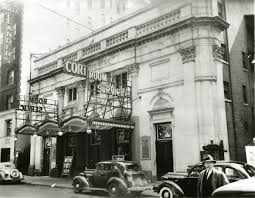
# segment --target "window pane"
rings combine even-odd
[[[69,89],[69,101],[73,100],[72,99],[72,89]]]
[[[77,98],[77,89],[75,87],[73,90],[73,100],[76,100]]]
[[[247,90],[245,85],[242,86],[243,94],[243,100],[246,105],[248,102],[247,94]]]
[[[127,85],[127,73],[123,73],[122,76],[122,87],[126,87]]]
[[[247,69],[246,54],[247,53],[242,52],[242,56],[243,66],[244,69]]]
[[[224,93],[225,99],[231,99],[230,94],[230,89],[229,82],[224,81]]]
[[[115,76],[116,86],[116,88],[120,88],[121,84],[121,77],[122,76],[119,75]]]
[[[222,18],[224,18],[224,8],[222,3],[220,2],[218,2],[218,16]]]

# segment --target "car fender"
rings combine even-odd
[[[116,182],[121,184],[127,189],[128,189],[127,184],[125,183],[126,182],[121,179],[121,178],[115,177],[112,178],[111,177],[107,183],[107,185],[108,187],[111,182]]]
[[[72,186],[77,179],[83,186],[84,187],[91,187],[91,186],[86,178],[82,176],[77,176],[73,179]]]
[[[169,180],[170,181],[165,181],[160,184],[157,189],[157,192],[158,194],[163,187],[167,187],[171,189],[179,196],[184,196],[184,193],[180,186],[178,185],[174,182]]]

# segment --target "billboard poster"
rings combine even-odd
[[[246,155],[247,163],[252,165],[255,166],[255,146],[247,146],[245,147],[246,153]]]

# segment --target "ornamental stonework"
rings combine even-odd
[[[193,46],[183,49],[179,50],[180,56],[181,54],[183,64],[190,62],[195,61],[196,54],[196,50],[195,46]]]
[[[55,89],[57,93],[57,95],[64,96],[65,92],[65,87],[61,86],[63,87],[58,87]]]
[[[224,59],[224,55],[225,53],[223,48],[215,44],[212,46],[213,52],[213,57],[215,58]]]
[[[140,67],[138,63],[135,63],[131,65],[128,67],[128,73],[129,73],[131,77],[133,77],[137,76],[139,71]]]

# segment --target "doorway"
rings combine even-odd
[[[9,162],[10,160],[10,148],[2,148],[1,151],[1,162]]]
[[[172,172],[174,171],[173,164],[173,153],[172,134],[172,123],[170,122],[166,123],[155,124],[156,130],[156,159],[157,171],[157,175],[158,179],[160,179],[162,175],[163,175],[168,172]]]

